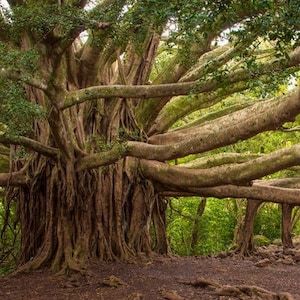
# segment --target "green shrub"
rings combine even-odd
[[[253,238],[254,245],[259,247],[263,246],[267,246],[270,245],[271,241],[266,237],[262,235],[255,235]]]
[[[277,204],[269,203],[265,203],[259,210],[256,216],[256,218],[254,224],[254,235],[262,235],[266,237],[270,240],[274,240],[280,238],[281,236],[281,208],[282,207]]]

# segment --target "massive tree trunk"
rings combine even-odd
[[[64,149],[64,154],[53,159],[38,155],[32,156],[26,169],[26,175],[30,180],[30,184],[19,188],[16,196],[13,189],[14,197],[18,197],[18,214],[21,226],[21,241],[20,264],[25,265],[18,270],[35,269],[48,264],[55,270],[62,268],[79,271],[87,259],[98,259],[113,260],[117,258],[130,259],[142,253],[150,254],[154,249],[160,253],[164,254],[168,253],[168,244],[166,235],[165,212],[166,207],[163,199],[156,194],[153,183],[142,175],[139,169],[139,160],[133,157],[127,157],[119,160],[113,164],[96,168],[77,171],[75,161],[77,156],[82,156],[82,150],[69,151],[68,147]],[[127,104],[123,100],[115,110],[113,118],[101,120],[104,125],[89,123],[92,128],[90,138],[89,151],[103,151],[116,146],[121,158],[123,154],[122,143],[126,135],[133,135],[129,138],[141,139],[135,124],[129,121]],[[77,120],[76,125],[78,129],[83,128],[84,124]],[[151,228],[156,231],[156,238],[151,238]],[[19,171],[21,162],[15,165],[15,169]],[[58,137],[60,128],[56,128]],[[81,136],[77,135],[78,141]]]
[[[134,173],[131,159],[118,161],[114,166],[95,171],[83,171],[76,174],[75,178],[70,176],[66,166],[61,162],[54,164],[42,158],[37,158],[38,168],[32,169],[32,184],[30,188],[24,187],[19,190],[19,205],[18,209],[22,233],[21,264],[28,262],[24,267],[29,268],[37,268],[45,264],[50,264],[55,271],[62,267],[80,271],[80,265],[88,259],[98,258],[112,260],[118,258],[129,259],[141,252],[149,253],[153,250],[150,232],[152,218],[161,220],[164,212],[153,208],[159,204],[155,196],[153,186],[151,182]],[[160,253],[167,253],[166,241],[160,236],[158,245]],[[70,180],[72,180],[72,186],[70,190]]]

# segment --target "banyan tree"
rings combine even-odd
[[[142,253],[168,253],[165,212],[167,207],[166,197],[195,195],[221,198],[232,197],[297,205],[299,201],[299,190],[296,185],[291,186],[266,184],[267,175],[300,165],[300,144],[288,145],[270,153],[229,152],[230,146],[264,132],[279,131],[287,124],[290,131],[300,111],[300,97],[296,77],[300,64],[299,29],[299,10],[297,1],[259,1],[103,0],[96,1],[80,0],[6,0],[1,2],[0,29],[0,133],[1,153],[9,158],[9,169],[0,174],[0,184],[4,193],[3,204],[7,211],[7,218],[14,218],[20,229],[19,269],[25,270],[48,266],[55,270],[79,270],[90,259],[106,260],[134,258]],[[280,86],[289,86],[283,92]]]

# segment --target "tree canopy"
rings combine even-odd
[[[65,267],[77,270],[77,259],[96,256],[101,259],[128,256],[143,251],[167,252],[164,197],[198,195],[202,196],[247,198],[273,202],[299,204],[299,178],[283,178],[275,184],[268,184],[266,176],[299,165],[300,144],[296,143],[265,153],[257,153],[230,151],[230,146],[264,132],[270,132],[298,130],[297,120],[300,110],[299,88],[295,84],[300,65],[299,25],[300,9],[296,0],[206,1],[111,0],[93,1],[84,0],[40,1],[9,0],[7,6],[2,3],[0,21],[0,123],[1,129],[0,142],[10,158],[9,171],[0,174],[0,185],[6,188],[7,208],[13,200],[17,203],[17,218],[21,225],[22,235],[20,263],[36,268],[50,261],[54,269]],[[155,228],[157,238],[151,238],[150,226]]]

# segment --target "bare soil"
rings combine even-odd
[[[231,253],[222,253],[216,256],[198,257],[169,257],[153,256],[149,258],[142,258],[137,262],[128,263],[122,262],[111,262],[91,263],[88,267],[84,276],[76,274],[61,277],[55,276],[47,270],[40,270],[10,278],[6,277],[0,278],[0,299],[9,299],[13,300],[26,299],[44,299],[67,300],[98,299],[103,300],[112,299],[116,300],[129,299],[133,300],[144,299],[167,299],[171,300],[208,299],[276,299],[295,300],[300,299],[300,263],[293,259],[295,252],[285,254],[281,251],[263,249],[254,256],[242,259]]]

